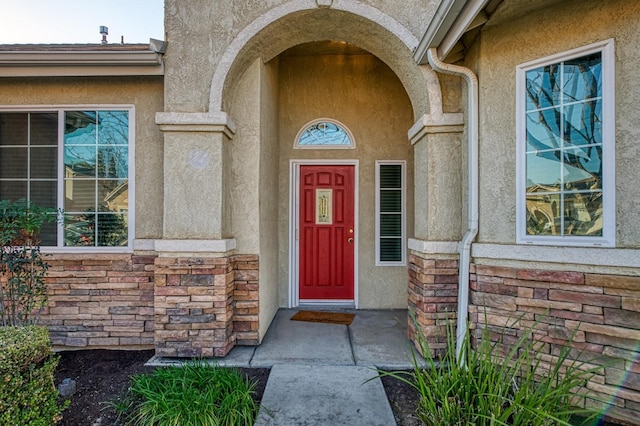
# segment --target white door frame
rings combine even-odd
[[[290,161],[290,185],[289,190],[290,194],[289,209],[289,296],[288,308],[294,308],[300,306],[299,291],[299,222],[300,202],[299,198],[300,174],[300,166],[305,165],[350,165],[354,166],[354,300],[330,300],[304,301],[310,305],[344,306],[358,308],[358,269],[359,211],[358,197],[359,191],[359,160],[308,160],[299,159]]]

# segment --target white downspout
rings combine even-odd
[[[478,181],[478,131],[479,125],[478,102],[478,78],[469,68],[445,63],[438,56],[436,48],[429,48],[427,54],[429,63],[435,71],[460,76],[464,78],[467,84],[468,92],[468,124],[467,128],[468,134],[468,228],[460,244],[460,253],[457,324],[456,352],[459,362],[464,363],[460,356],[463,343],[467,329],[469,298],[469,275],[471,256],[471,245],[478,232],[478,218],[479,214],[478,199],[479,188]]]

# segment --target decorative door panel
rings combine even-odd
[[[327,166],[314,166],[300,166],[300,188],[299,293],[300,300],[354,300],[354,198],[355,194],[354,171],[355,167],[351,165]]]

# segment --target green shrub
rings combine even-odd
[[[38,235],[43,224],[56,220],[56,210],[43,208],[37,206],[24,200],[13,202],[6,200],[0,200],[0,326],[16,326],[30,324],[37,324],[42,308],[46,305],[47,297],[47,291],[44,279],[48,266],[44,260],[40,250]]]
[[[209,365],[203,362],[187,362],[184,366],[157,369],[152,374],[133,375],[128,397],[121,401],[112,404],[129,425],[148,426],[180,425],[185,426],[253,425],[258,409],[252,397],[255,383],[251,383],[236,370]]]
[[[447,348],[442,358],[437,359],[432,355],[426,338],[419,334],[417,341],[427,362],[427,367],[422,369],[414,358],[414,370],[404,375],[400,373],[387,373],[415,387],[420,394],[417,415],[425,425],[570,425],[569,419],[576,415],[591,418],[597,416],[598,412],[573,406],[575,399],[575,390],[583,388],[599,368],[590,368],[586,363],[569,359],[572,338],[561,350],[555,360],[543,362],[542,346],[532,338],[535,325],[523,330],[515,345],[502,345],[502,335],[498,334],[498,338],[486,328],[480,330],[476,344],[472,347],[471,333],[468,328],[461,347],[460,356],[456,355],[456,339],[455,326],[448,320],[447,327]]]
[[[61,418],[61,412],[65,406],[58,403],[58,392],[54,385],[54,372],[60,358],[51,353],[49,336],[46,328],[35,326],[26,326],[22,327],[0,327],[0,426],[28,425],[33,426],[47,426],[57,423]]]

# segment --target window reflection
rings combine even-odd
[[[65,175],[65,212],[70,216],[65,222],[65,246],[120,246],[128,244],[128,176],[129,160],[128,139],[129,127],[127,111],[72,111],[65,114],[65,142],[64,153]]]
[[[43,207],[63,208],[65,213],[63,244],[67,246],[124,246],[128,245],[129,121],[129,112],[120,110],[106,111],[70,111],[55,110],[42,112],[0,112],[0,199],[18,200],[25,199]],[[57,224],[47,224],[42,229],[40,237],[43,245],[54,246],[58,245]],[[62,204],[58,204],[58,177],[64,178]],[[59,140],[62,157],[62,171],[59,167],[58,152]],[[59,134],[60,119],[64,125],[64,135]]]
[[[602,165],[602,57],[600,52],[582,57],[526,71],[526,181],[527,235],[555,235],[602,236]]]
[[[44,208],[53,208],[57,207],[58,139],[58,112],[1,112],[0,117],[0,199],[16,201],[22,199]],[[55,223],[43,226],[38,237],[43,245],[55,245],[57,240],[57,229]]]
[[[296,145],[301,147],[308,146],[339,146],[346,147],[353,146],[353,141],[347,132],[340,126],[336,123],[328,121],[319,121],[308,126],[299,136]]]

